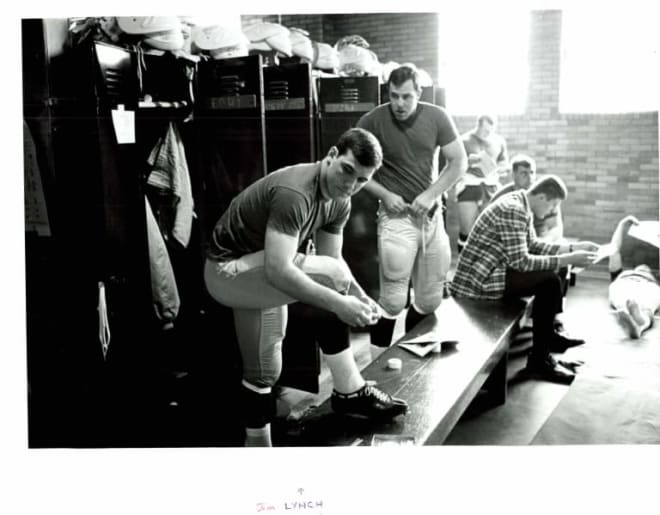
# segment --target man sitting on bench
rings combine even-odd
[[[623,271],[621,252],[624,236],[630,227],[639,223],[635,216],[627,216],[620,221],[612,236],[611,243],[616,250],[609,258],[609,269],[612,282],[609,288],[609,296],[610,304],[614,307],[617,319],[632,339],[639,339],[643,332],[652,326],[655,312],[660,309],[660,285],[648,265],[642,264],[631,270]]]
[[[513,182],[504,186],[497,191],[489,203],[493,203],[503,195],[519,190],[527,190],[536,180],[536,163],[534,159],[524,154],[516,154],[511,161],[511,166]],[[556,208],[542,218],[533,215],[533,225],[536,236],[542,241],[548,243],[564,243],[562,212],[560,204]],[[562,288],[562,296],[566,295],[570,277],[569,267],[562,267],[558,272],[561,278]],[[555,331],[563,331],[563,324],[557,317],[554,322]]]
[[[573,339],[557,333],[553,325],[556,314],[562,312],[562,283],[557,271],[565,265],[588,266],[593,260],[598,246],[592,242],[582,241],[571,244],[551,244],[540,241],[534,232],[533,217],[542,218],[556,209],[567,196],[567,190],[560,178],[551,175],[537,181],[528,189],[513,192],[488,205],[478,218],[470,233],[463,252],[459,256],[456,272],[450,286],[451,293],[457,297],[494,300],[534,295],[532,314],[533,322],[533,345],[525,370],[526,376],[570,385],[574,377],[574,372],[560,364],[551,356],[550,352],[562,352],[570,347],[582,344],[583,340]]]
[[[233,309],[236,332],[243,364],[242,397],[248,446],[271,446],[270,423],[275,415],[275,400],[272,389],[281,372],[281,348],[287,321],[287,305],[297,300],[332,312],[346,325],[363,327],[377,322],[380,312],[376,302],[368,297],[355,280],[342,257],[342,232],[350,213],[350,197],[362,188],[381,164],[382,152],[379,142],[371,133],[361,129],[350,129],[343,134],[321,162],[294,165],[273,172],[249,186],[235,198],[217,223],[208,246],[204,275],[206,287],[216,301]],[[357,366],[347,338],[326,343],[322,348],[336,388],[331,399],[333,411],[370,418],[390,418],[406,413],[408,406],[404,400],[397,399],[366,383]],[[298,248],[315,233],[317,255],[299,253]]]

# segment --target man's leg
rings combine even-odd
[[[415,293],[415,299],[409,308],[406,320],[406,331],[410,330],[426,316],[436,310],[442,301],[445,281],[451,260],[451,252],[449,240],[440,217],[436,215],[433,220],[426,223],[424,229],[424,247],[418,250],[412,274],[413,289]]]
[[[481,201],[483,193],[480,186],[466,186],[464,190],[457,196],[457,203],[459,227],[458,248],[458,252],[461,252],[465,245],[471,229],[479,214],[479,202]]]
[[[417,249],[418,231],[408,216],[391,216],[384,212],[379,212],[378,229],[379,276],[380,290],[378,302],[382,309],[383,315],[377,323],[370,327],[371,355],[373,360],[391,345],[396,319],[405,307],[408,299],[409,283]]]
[[[618,322],[622,325],[631,338],[636,339],[640,337],[643,332],[652,326],[654,313],[660,308],[660,287],[657,283],[632,280],[627,277],[617,278],[610,286],[609,291],[610,302],[615,309]]]
[[[551,346],[554,340],[561,337],[555,333],[553,325],[555,315],[562,311],[561,281],[557,274],[551,271],[523,272],[507,269],[506,276],[505,297],[520,297],[534,295],[534,302],[532,310],[533,326],[533,343],[532,350],[528,358],[526,370],[532,376],[551,381],[566,384],[572,382],[574,375],[571,371],[558,364],[550,354]]]
[[[286,306],[271,306],[278,301],[288,303],[294,300],[274,288],[266,281],[263,269],[263,251],[237,259],[233,262],[218,265],[207,261],[205,272],[205,283],[212,296],[220,302],[234,308],[235,323],[243,360],[244,374],[243,387],[246,409],[247,445],[270,445],[270,421],[275,414],[276,404],[271,390],[281,372],[281,348],[286,326]],[[350,340],[347,335],[338,348],[334,348],[329,357],[328,364],[339,395],[347,394],[349,402],[342,403],[338,411],[365,416],[395,416],[408,410],[406,402],[392,397],[371,386],[367,387],[357,367],[350,346]],[[294,261],[299,268],[317,282],[344,294],[348,291],[352,278],[345,263],[329,256],[306,256],[298,253]],[[330,318],[345,326],[333,313]]]
[[[281,372],[281,347],[286,328],[287,310],[286,306],[260,310],[234,309],[234,321],[243,365],[242,396],[246,429],[246,446],[271,446],[270,424],[275,414],[276,404],[272,389]]]
[[[341,414],[371,418],[391,418],[406,412],[408,407],[405,401],[392,397],[373,386],[367,384],[357,366],[350,344],[350,328],[334,314],[317,308],[311,308],[310,312],[319,311],[314,317],[315,327],[313,335],[318,343],[331,374],[333,382],[333,391],[331,399],[331,405],[334,411]]]
[[[626,305],[632,317],[636,319],[640,325],[640,335],[653,325],[654,315],[660,308],[660,285],[656,282],[649,281],[639,285],[634,295],[627,301]]]

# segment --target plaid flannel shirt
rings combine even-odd
[[[457,297],[494,300],[504,297],[506,269],[509,268],[523,272],[528,271],[556,270],[560,267],[557,255],[560,245],[544,243],[536,237],[533,225],[533,215],[524,191],[520,190],[505,195],[485,208],[478,218],[471,230],[465,247],[459,256],[456,272],[450,286],[451,293]]]

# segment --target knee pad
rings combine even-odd
[[[328,258],[332,263],[330,270],[330,274],[333,284],[335,290],[342,293],[347,292],[352,282],[352,274],[347,264],[342,260],[332,258]]]
[[[251,428],[259,428],[271,423],[275,416],[276,412],[276,399],[274,393],[271,391],[267,393],[258,393],[242,385],[241,388],[241,412],[242,420],[245,426]]]
[[[416,296],[415,300],[413,305],[417,311],[421,314],[429,314],[435,311],[440,305],[442,301],[443,295],[443,288],[441,288],[436,292],[430,295],[420,295]]]
[[[399,316],[402,311],[406,308],[407,304],[407,297],[405,296],[393,298],[386,298],[381,296],[379,299],[379,303],[382,308],[385,312],[387,318],[395,319]]]
[[[310,274],[315,281],[338,292],[343,293],[347,292],[352,281],[352,275],[349,268],[342,260],[327,256],[315,256],[314,259],[319,264],[314,267],[316,270]]]
[[[243,359],[243,376],[246,381],[258,388],[266,388],[271,387],[278,381],[282,367],[282,343],[285,333],[287,318],[287,312],[280,307],[262,310],[258,317],[243,319],[237,327],[237,334],[239,338],[239,344],[243,347],[241,351]]]
[[[414,254],[414,250],[410,247],[413,245],[404,238],[400,238],[395,234],[388,233],[381,238],[379,253],[381,275],[387,281],[404,281],[407,285],[411,271]]]
[[[395,318],[406,308],[410,301],[410,295],[409,282],[406,280],[397,282],[385,282],[381,281],[380,288],[380,294],[378,302],[385,312],[387,318]]]

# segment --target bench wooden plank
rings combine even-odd
[[[445,300],[435,313],[427,317],[399,341],[431,331],[436,331],[443,335],[459,336],[459,345],[455,348],[444,348],[441,353],[418,357],[395,344],[362,371],[365,379],[377,381],[379,389],[408,401],[410,410],[407,416],[384,422],[357,419],[336,415],[331,411],[329,399],[309,416],[300,421],[292,438],[275,438],[275,443],[281,445],[351,445],[361,442],[368,444],[374,434],[411,435],[415,437],[417,444],[438,444],[443,442],[462,414],[487,380],[496,373],[498,381],[491,381],[503,389],[496,393],[503,403],[506,389],[506,355],[511,337],[525,308],[525,302],[507,303],[450,299]],[[402,370],[389,370],[385,365],[390,358],[402,359]]]

